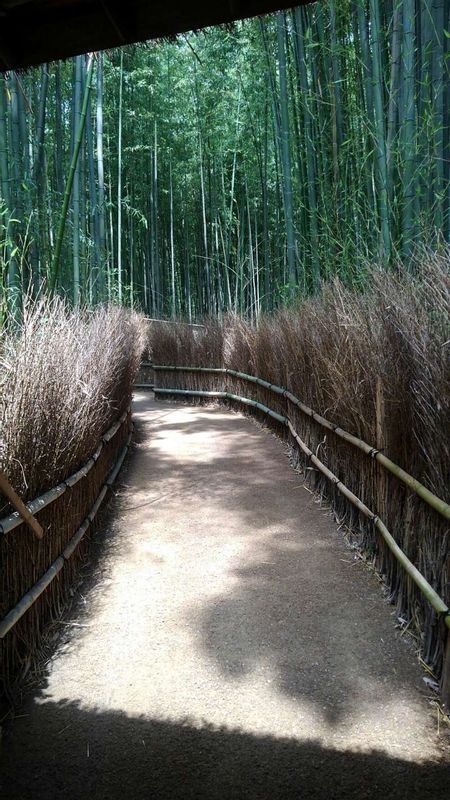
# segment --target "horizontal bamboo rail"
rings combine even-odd
[[[95,502],[82,524],[68,542],[61,555],[56,558],[49,568],[34,585],[5,616],[0,622],[0,639],[4,638],[56,577],[73,554],[83,538],[99,510],[108,490],[112,486],[123,463],[131,441],[132,433],[131,429],[126,444],[122,449],[118,458],[107,479],[103,485]],[[114,424],[104,436],[102,441],[109,441],[114,434],[110,431],[117,432],[121,424],[125,421],[130,409],[126,410],[118,422]],[[73,485],[90,471],[92,463],[88,469],[83,468],[71,477],[77,479],[69,485]],[[94,462],[92,457],[87,463]],[[100,451],[98,447],[96,453]],[[110,437],[105,439],[106,435]]]
[[[282,387],[270,383],[260,378],[234,370],[226,368],[184,367],[160,365],[153,365],[154,371],[195,372],[229,375],[258,385],[284,397],[321,426],[331,431],[339,437],[361,450],[367,455],[373,458],[405,485],[419,496],[431,507],[443,517],[450,521],[450,505],[430,491],[420,482],[374,447],[336,425],[314,411],[290,392]]]
[[[19,602],[3,619],[0,624],[0,639],[4,638],[9,631],[35,602],[63,568],[65,559],[61,556],[54,561],[46,572],[26,594],[22,598]]]
[[[300,438],[289,420],[287,424],[292,435],[300,447],[317,469],[321,471],[347,499],[355,505],[363,515],[370,519],[382,536],[390,550],[438,614],[444,616],[446,624],[450,629],[450,611],[442,599],[421,574],[397,544],[395,540],[379,517],[373,512],[342,483],[317,457]]]
[[[207,391],[163,388],[155,387],[155,395],[166,395],[204,397],[210,397],[235,401],[256,408],[270,416],[287,427],[301,449],[319,471],[326,476],[345,497],[365,516],[372,521],[396,559],[426,598],[436,612],[444,621],[446,626],[450,629],[450,610],[442,599],[401,549],[380,518],[372,511],[338,479],[336,475],[329,470],[306,445],[299,436],[288,417],[281,415],[256,401],[223,391]],[[190,368],[184,371],[200,371],[216,373],[222,370],[203,368]],[[285,390],[280,387],[275,387],[278,394],[285,394]],[[227,370],[237,377],[245,374]],[[264,381],[263,385],[271,389],[271,385]],[[167,370],[167,367],[155,367],[156,370],[161,369]],[[259,383],[261,379],[253,379]]]
[[[227,399],[237,401],[241,403],[258,409],[275,419],[282,424],[287,424],[287,419],[281,415],[264,405],[256,401],[227,392],[219,391],[185,390],[175,389],[166,389],[155,387],[154,391],[159,394],[178,395],[185,395],[205,397],[209,397],[219,399]]]
[[[196,328],[204,328],[206,326],[198,323],[182,322],[178,320],[173,320],[161,319],[145,317],[146,321],[159,323],[164,324],[168,324],[183,325]]]
[[[108,430],[102,437],[98,446],[94,453],[88,460],[79,470],[56,486],[37,498],[27,503],[26,508],[30,514],[34,515],[53,502],[88,474],[98,459],[105,443],[111,440],[123,423],[130,412],[130,405],[120,417]],[[0,520],[0,536],[10,532],[23,523],[22,517],[19,513],[15,512],[7,517]]]

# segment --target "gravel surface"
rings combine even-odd
[[[436,717],[414,655],[394,627],[393,608],[386,603],[377,580],[343,543],[330,514],[316,502],[289,465],[284,444],[245,417],[222,409],[154,402],[148,394],[138,393],[135,400],[136,444],[114,504],[114,520],[96,537],[89,573],[76,608],[65,622],[66,635],[49,666],[45,682],[3,732],[1,798],[21,798],[91,798],[133,800],[144,798],[243,799],[300,798],[448,798],[450,771],[448,732],[437,735]]]

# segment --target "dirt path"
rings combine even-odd
[[[2,798],[90,798],[136,800],[142,798],[243,799],[252,798],[448,798],[448,773],[420,671],[414,658],[393,627],[392,608],[387,605],[376,582],[340,540],[331,516],[318,506],[290,467],[281,442],[243,417],[224,410],[154,403],[147,395],[136,396],[137,445],[124,476],[113,525],[96,540],[90,587],[83,589],[79,610],[71,615],[68,641],[58,648],[44,685],[3,734]]]

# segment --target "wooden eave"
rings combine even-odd
[[[274,12],[294,5],[280,0],[229,0],[223,2],[208,2],[196,0],[186,3],[175,0],[158,0],[151,2],[139,0],[0,0],[0,71],[18,70],[59,59],[64,59],[79,54],[152,39],[164,38],[214,25],[230,23],[236,20]],[[311,0],[298,0],[297,5],[306,3]]]

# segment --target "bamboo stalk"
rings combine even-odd
[[[114,436],[117,432],[123,423],[124,420],[121,418],[104,434],[102,438],[105,443],[109,442]]]
[[[94,461],[95,462],[97,461],[100,455],[103,448],[104,443],[103,440],[101,440],[95,452],[93,453],[91,457]]]
[[[55,500],[65,492],[67,487],[64,483],[58,485],[34,500],[25,505],[33,516]],[[0,521],[0,530],[3,535],[13,530],[22,523],[22,517],[16,512],[15,512]]]
[[[117,461],[115,466],[105,484],[109,487],[114,483],[119,472],[121,468],[131,441],[132,437],[133,426],[132,426],[125,446],[122,451]]]
[[[64,481],[37,498],[27,503],[25,507],[32,516],[53,502],[65,492],[67,488],[71,488],[83,478],[86,477],[98,458],[103,447],[104,442],[108,442],[112,438],[123,423],[130,412],[130,405],[116,423],[115,422],[104,435],[95,452],[81,468],[75,473]],[[0,535],[3,535],[13,530],[22,523],[22,516],[17,512],[14,513],[0,520]]]
[[[372,521],[396,559],[429,602],[438,615],[442,616],[446,626],[450,629],[450,611],[442,599],[401,549],[380,518],[372,511],[350,490],[339,479],[307,446],[298,435],[289,418],[281,415],[271,409],[256,401],[227,392],[209,392],[197,390],[155,388],[155,394],[173,394],[181,396],[199,396],[208,397],[212,396],[236,401],[248,406],[254,407],[262,411],[288,427],[291,434],[301,449],[319,471],[327,477],[344,496],[365,516]],[[255,376],[250,376],[253,381]]]
[[[96,515],[108,491],[115,479],[122,465],[131,441],[131,430],[127,440],[108,478],[103,485],[97,498],[89,513],[80,527],[68,542],[62,553],[36,583],[6,615],[0,622],[0,639],[4,638],[60,572],[64,565],[74,553]]]
[[[39,539],[43,539],[43,528],[34,517],[7,479],[5,474],[0,471],[0,491],[9,501],[17,511],[21,518],[35,535]]]
[[[155,395],[159,394],[172,395],[193,396],[214,397],[224,399],[228,396],[226,392],[214,391],[189,390],[179,389],[170,389],[154,387]]]
[[[159,394],[188,396],[215,397],[219,399],[224,399],[233,400],[258,409],[275,419],[282,424],[287,424],[287,418],[281,415],[264,405],[251,399],[242,397],[228,392],[195,390],[170,389],[155,387],[155,395]]]
[[[87,110],[91,89],[91,81],[94,61],[92,53],[89,58],[86,80],[85,90],[76,139],[65,190],[54,255],[51,273],[49,280],[50,293],[54,292],[59,274],[61,253],[66,222],[70,199],[72,192],[73,184],[85,126]]]
[[[227,370],[224,368],[196,367],[175,366],[161,365],[153,365],[153,369],[156,371],[163,371],[176,372],[176,371],[185,372],[215,373],[227,374]]]
[[[286,394],[286,390],[261,378],[248,375],[231,369],[227,369],[226,372],[227,374],[237,378],[250,381],[270,390],[274,391],[276,393],[285,396]]]
[[[67,479],[65,480],[65,484],[70,488],[75,485],[83,478],[87,476],[87,475],[94,465],[96,460],[92,457],[90,457],[86,464],[82,467],[75,473]]]
[[[146,321],[159,323],[164,324],[186,325],[186,326],[198,328],[205,328],[205,325],[195,323],[178,321],[179,320],[169,320],[146,317],[145,318]]]
[[[300,438],[289,420],[288,426],[291,433],[302,450],[316,467],[335,485],[337,489],[359,509],[367,518],[371,519],[392,553],[439,615],[444,615],[445,624],[450,628],[450,621],[449,610],[445,603],[403,552],[380,518],[375,514],[340,481],[314,454]]]
[[[103,501],[109,487],[106,483],[102,488],[91,510],[88,515],[89,522],[92,522],[96,515]]]
[[[77,531],[71,538],[62,553],[63,559],[68,560],[75,550],[88,529],[91,521],[87,518],[80,527]]]
[[[287,424],[287,418],[281,415],[264,405],[256,401],[246,398],[230,393],[226,392],[225,395],[227,399],[229,399],[240,402],[246,405],[256,408],[261,411],[265,413],[269,416],[273,418],[282,424]]]
[[[230,369],[218,368],[189,367],[158,365],[154,365],[154,371],[201,372],[206,373],[224,373],[252,383],[256,383],[285,397],[305,414],[311,417],[321,426],[333,432],[339,437],[345,440],[376,460],[386,469],[407,486],[439,514],[450,521],[450,505],[430,491],[420,482],[392,461],[375,447],[367,443],[336,425],[311,409],[290,392],[282,387],[277,386],[254,376]]]
[[[3,619],[0,623],[0,640],[4,637],[33,604],[53,580],[61,570],[64,564],[64,558],[60,555],[39,580],[22,598],[19,602]]]
[[[444,706],[449,713],[450,709],[450,631],[447,631],[446,639],[444,649],[444,656],[440,687],[441,698]]]

